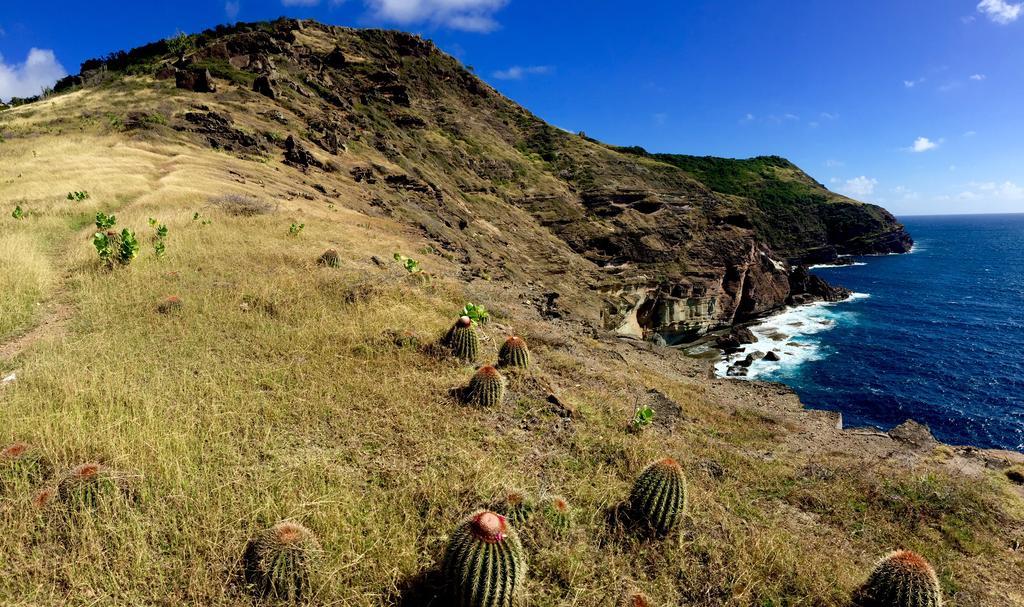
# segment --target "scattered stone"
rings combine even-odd
[[[700,462],[700,467],[708,476],[710,478],[714,480],[719,480],[725,476],[725,467],[716,460],[706,459]]]
[[[909,419],[908,420],[889,431],[888,435],[894,440],[917,447],[925,447],[932,448],[938,442],[932,434],[928,426]]]
[[[324,64],[335,69],[340,69],[346,67],[347,61],[343,52],[338,46],[335,46],[333,50],[324,57]]]
[[[1007,469],[1004,473],[1007,478],[1012,482],[1019,485],[1024,485],[1024,466],[1018,465]]]
[[[4,385],[15,382],[17,378],[16,373],[13,372],[0,379],[0,385]]]
[[[286,163],[301,169],[306,169],[309,167],[315,167],[324,170],[328,170],[328,166],[320,161],[298,141],[290,134],[285,142],[285,146],[286,150],[284,155]]]
[[[253,91],[269,98],[273,100],[277,98],[277,94],[268,75],[260,75],[255,80],[253,86]]]
[[[764,355],[764,360],[773,362],[780,361],[781,359],[777,352],[773,351],[770,351]]]
[[[556,394],[552,393],[546,397],[547,402],[554,406],[554,412],[561,417],[569,419],[575,419],[578,414],[575,406],[562,400]]]
[[[375,176],[371,167],[358,167],[358,166],[351,169],[350,174],[357,183],[364,182],[368,184],[373,184],[377,181]]]
[[[375,256],[371,256],[371,261],[376,265],[381,268],[386,268],[387,266],[386,262],[382,259],[380,257],[373,255]]]
[[[748,374],[748,369],[744,367],[739,364],[735,364],[727,369],[727,376],[732,377],[746,377]]]
[[[189,68],[191,69],[175,70],[175,79],[177,88],[195,92],[206,93],[216,92],[216,87],[213,78],[208,69],[196,68]]]

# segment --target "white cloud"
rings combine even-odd
[[[1016,21],[1021,15],[1024,5],[1020,3],[1011,3],[1004,0],[981,0],[977,6],[977,10],[985,15],[992,21],[996,23],[1005,25]]]
[[[1018,185],[1014,182],[1008,180],[1001,183],[993,182],[973,182],[969,184],[973,191],[963,192],[969,194],[974,198],[979,198],[983,197],[1009,201],[1017,201],[1024,200],[1024,187]],[[981,194],[974,192],[974,190],[980,191]]]
[[[920,195],[919,193],[904,186],[900,185],[893,188],[892,193],[900,197],[905,201],[911,201],[920,199]]]
[[[965,132],[963,136],[966,137],[973,137],[977,135],[977,132],[973,130],[970,130]]]
[[[975,81],[981,81],[985,80],[987,77],[987,75],[977,73],[970,76],[970,80]]]
[[[924,83],[926,80],[926,78],[922,77],[915,80],[904,80],[903,83],[906,88],[913,88],[920,84]]]
[[[240,0],[227,0],[224,7],[226,17],[229,21],[233,21],[237,18],[240,11]]]
[[[756,116],[755,115],[751,113],[747,113],[743,118],[740,123],[748,123],[752,122],[756,120]]]
[[[53,50],[31,48],[25,62],[20,64],[7,64],[0,55],[0,99],[9,99],[13,97],[29,97],[37,95],[46,87],[52,86],[59,79],[68,74],[56,58]]]
[[[961,19],[962,23],[967,24],[973,23],[976,19],[974,15],[966,15],[968,16],[961,17]]]
[[[551,73],[553,67],[540,65],[542,66],[512,66],[504,70],[498,70],[492,73],[494,78],[505,80],[520,80],[530,75],[542,75]]]
[[[820,115],[822,119],[829,120],[836,120],[839,118],[839,114],[835,113],[826,112],[822,112]]]
[[[663,112],[659,112],[652,115],[652,117],[656,125],[661,126],[666,123],[669,116],[668,114]]]
[[[926,137],[918,137],[909,149],[912,152],[919,153],[935,149],[942,143],[942,140],[937,141],[933,141]]]
[[[495,30],[498,26],[493,15],[507,4],[509,0],[364,0],[372,12],[374,18],[406,25],[414,23],[424,22],[460,30],[484,33]]]
[[[846,181],[844,185],[839,188],[839,191],[851,197],[863,199],[872,196],[878,183],[877,179],[871,178],[864,176],[859,176]]]

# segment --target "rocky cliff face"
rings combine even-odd
[[[793,273],[794,264],[835,259],[841,253],[906,252],[912,242],[902,227],[884,210],[833,194],[782,158],[732,160],[649,154],[637,148],[616,148],[550,126],[506,98],[426,40],[400,32],[350,29],[286,19],[270,23],[241,24],[157,43],[83,64],[81,73],[58,83],[57,92],[97,86],[152,89],[125,119],[139,137],[176,138],[261,161],[279,162],[291,178],[314,183],[329,204],[345,204],[364,213],[389,216],[416,228],[433,241],[436,253],[461,262],[466,279],[509,278],[548,313],[556,299],[566,314],[625,335],[679,342],[762,315],[790,302],[837,295],[828,286]],[[166,113],[167,129],[146,116]]]

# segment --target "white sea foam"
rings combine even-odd
[[[755,343],[744,345],[741,351],[724,357],[715,366],[716,375],[725,377],[730,367],[755,352],[767,353],[774,352],[779,356],[779,361],[758,360],[753,362],[742,379],[755,379],[771,374],[774,378],[783,377],[796,371],[803,363],[824,358],[827,354],[813,335],[830,330],[838,324],[851,321],[855,313],[837,308],[838,304],[868,298],[869,294],[855,293],[843,302],[821,302],[790,308],[749,328],[757,339]]]
[[[864,266],[868,264],[865,262],[852,262],[854,263],[838,264],[817,264],[809,266],[808,269],[812,270],[816,269],[829,268],[838,268],[856,266]]]

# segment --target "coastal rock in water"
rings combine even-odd
[[[744,377],[748,375],[748,369],[744,367],[738,363],[728,368],[727,372],[727,376],[732,377]]]
[[[757,338],[749,328],[744,326],[737,326],[732,329],[731,334],[736,337],[740,344],[751,344],[756,342]]]
[[[853,293],[848,289],[831,285],[823,279],[810,273],[805,266],[798,266],[789,275],[790,290],[789,303],[796,305],[813,301],[821,300],[831,302],[841,301],[846,299]]]
[[[764,359],[766,361],[773,361],[773,362],[781,360],[777,352],[773,351],[769,351],[769,352],[765,354]]]

